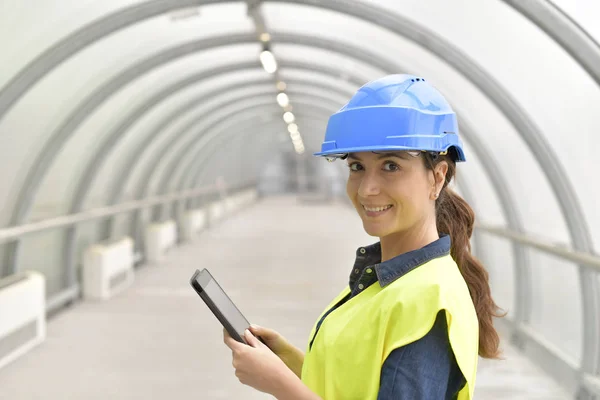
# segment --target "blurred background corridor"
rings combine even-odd
[[[318,314],[346,283],[358,247],[378,241],[367,235],[345,192],[348,169],[343,162],[330,163],[312,155],[320,149],[329,116],[339,110],[363,84],[388,74],[407,73],[425,77],[449,100],[457,114],[469,162],[460,165],[454,189],[473,206],[477,219],[472,248],[489,272],[494,299],[508,315],[496,321],[502,336],[503,361],[480,360],[475,395],[476,399],[600,399],[600,220],[597,143],[600,132],[600,3],[595,0],[235,0],[42,0],[34,2],[10,0],[0,3],[0,279],[0,399],[264,399],[270,397],[239,383],[231,366],[231,352],[222,342],[222,328],[188,284],[194,270],[208,268],[251,322],[276,329],[303,350]]]

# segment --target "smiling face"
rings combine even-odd
[[[347,184],[347,193],[362,220],[365,231],[370,235],[382,238],[390,236],[409,234],[433,222],[435,228],[435,201],[442,187],[447,167],[447,163],[439,163],[435,168],[435,172],[426,168],[420,152],[403,152],[383,153],[362,152],[349,154],[347,161],[350,172]]]

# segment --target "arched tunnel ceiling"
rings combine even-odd
[[[133,29],[128,25],[139,20],[140,22],[144,18],[160,15],[161,12],[170,11],[179,7],[193,5],[206,4],[215,2],[201,2],[199,1],[191,2],[163,2],[156,1],[151,3],[143,3],[133,6],[127,11],[121,10],[114,4],[109,5],[115,13],[120,17],[111,19],[112,29],[119,27],[129,27],[126,29]],[[203,7],[207,10],[203,10],[204,14],[201,14],[200,18],[205,15],[208,21],[229,21],[233,20],[237,21],[240,19],[247,21],[244,14],[240,15],[239,10],[243,9],[244,5],[237,2],[221,5],[221,4],[208,7]],[[82,28],[79,33],[79,40],[76,42],[77,46],[84,46],[88,42],[93,42],[99,40],[103,34],[108,33],[102,21],[98,20],[92,25],[92,29]],[[321,8],[330,8],[335,9],[340,7],[339,3],[333,1],[331,2],[323,2],[318,6]],[[416,7],[403,7],[402,13],[414,13],[426,11],[422,10]],[[271,18],[268,22],[275,26],[278,20],[284,19],[286,13],[282,12],[277,14],[276,18]],[[357,14],[366,7],[359,7],[353,4],[351,8],[349,6],[347,12]],[[282,6],[280,2],[267,2],[265,7],[276,7],[285,8],[287,5]],[[358,37],[372,37],[368,35],[362,35],[362,33],[351,35],[344,35],[345,38],[354,40]],[[63,46],[58,53],[62,52],[63,56],[70,51],[77,50],[77,48],[66,48],[69,46]],[[387,21],[391,21],[390,16],[377,20],[382,26],[386,25]],[[351,29],[356,32],[362,31],[356,28],[356,20],[349,24],[346,21],[345,25],[354,27]],[[495,1],[486,5],[492,7],[503,7]],[[425,13],[422,15],[418,15],[420,19],[431,17],[430,13]],[[476,10],[471,7],[469,16],[478,15]],[[103,15],[105,24],[111,17],[110,15]],[[306,24],[297,23],[287,26],[302,26],[307,27]],[[297,8],[293,10],[295,16],[301,6],[290,6]],[[388,7],[392,7],[392,5],[382,2],[381,6]],[[504,8],[497,10],[506,13],[511,11]],[[58,60],[60,55],[54,54],[54,59]],[[223,8],[222,13],[217,12],[218,8]],[[236,10],[235,7],[237,7],[238,14],[234,16]],[[303,7],[308,9],[312,9],[315,7]],[[384,41],[387,43],[394,43],[390,41]],[[222,22],[218,27],[223,27]],[[396,36],[395,41],[400,41]],[[372,11],[369,15],[375,15]],[[336,24],[338,28],[342,24]],[[207,18],[210,16],[214,17],[211,19]],[[484,19],[481,17],[482,25]],[[318,10],[322,13],[326,11]],[[439,26],[432,24],[430,26]],[[410,58],[414,60],[415,56]],[[90,15],[90,19],[94,18]],[[512,18],[508,15],[507,18]],[[137,25],[144,25],[142,23]],[[115,37],[119,35],[112,35]]]
[[[202,177],[185,171],[199,171],[206,149],[202,141],[209,135],[235,135],[236,127],[227,125],[227,118],[259,110],[280,112],[275,102],[276,87],[257,61],[260,48],[245,2],[212,0],[88,1],[74,3],[47,1],[32,11],[14,1],[0,17],[0,42],[9,63],[0,70],[0,190],[0,225],[7,226],[96,206],[118,203],[121,199],[176,190],[198,184]],[[591,165],[598,165],[594,142],[600,98],[600,33],[593,22],[600,16],[600,8],[589,0],[584,9],[566,1],[467,0],[463,2],[374,0],[367,2],[291,0],[263,1],[262,10],[283,79],[290,83],[291,100],[302,119],[334,112],[362,83],[388,73],[408,72],[426,76],[447,96],[459,115],[463,135],[477,162],[464,166],[466,191],[480,204],[498,204],[499,217],[492,207],[480,208],[481,220],[501,220],[512,229],[571,244],[575,248],[589,253],[600,247],[600,209],[595,205],[599,190],[584,179]],[[597,279],[580,267],[579,283],[584,302],[586,352],[582,354],[585,371],[598,370],[598,325],[590,322],[598,311]],[[521,296],[531,284],[525,250],[513,245],[512,260]],[[315,151],[326,125],[322,120],[307,131],[300,126],[309,152]],[[174,13],[185,7],[200,7],[198,16],[176,21]],[[18,245],[7,249],[5,268],[14,268],[18,259]],[[515,313],[527,321],[531,308],[526,299]],[[64,243],[66,254],[74,254],[74,230]],[[257,121],[251,123],[275,129],[269,119]],[[152,166],[152,160],[166,148],[161,161]],[[469,173],[474,164],[484,173]]]

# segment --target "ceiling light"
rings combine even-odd
[[[260,41],[265,43],[270,41],[271,39],[271,37],[269,33],[265,32],[260,35]]]
[[[285,82],[281,81],[278,82],[277,83],[277,89],[282,92],[286,90],[287,86],[288,85]]]
[[[298,126],[294,123],[292,123],[288,125],[288,132],[291,133],[298,133],[299,131]]]
[[[271,74],[277,71],[277,63],[275,58],[272,52],[266,49],[260,53],[260,60],[262,65],[266,72],[270,73]]]
[[[289,105],[289,97],[284,93],[279,93],[277,96],[277,100],[278,104],[282,107],[285,107]]]
[[[283,116],[284,121],[289,124],[294,122],[295,121],[295,117],[293,113],[289,112],[285,112]]]

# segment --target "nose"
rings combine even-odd
[[[380,183],[376,174],[372,173],[366,172],[363,176],[360,183],[358,191],[359,196],[364,198],[377,195],[380,193]]]

